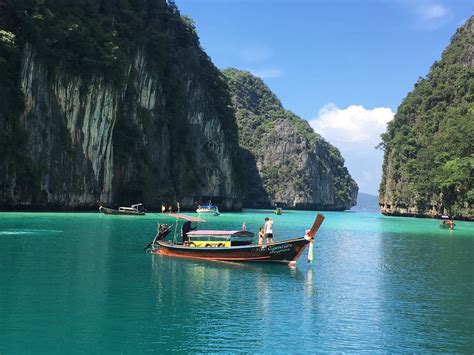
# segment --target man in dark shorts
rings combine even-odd
[[[264,233],[267,245],[268,244],[273,243],[273,221],[271,218],[267,217],[265,219],[264,229]]]

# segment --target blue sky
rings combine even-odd
[[[314,129],[341,150],[351,174],[359,184],[360,191],[376,194],[381,174],[382,153],[373,149],[400,102],[412,88],[418,77],[426,75],[432,63],[440,57],[455,31],[472,13],[474,1],[458,0],[447,1],[417,0],[370,0],[364,1],[328,0],[175,0],[180,11],[194,19],[203,48],[219,68],[234,67],[247,70],[261,77],[282,102],[283,106],[310,122]]]

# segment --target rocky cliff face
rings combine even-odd
[[[283,108],[280,102],[262,81],[247,72],[234,69],[223,70],[232,94],[232,102],[236,112],[237,123],[239,128],[239,142],[245,153],[245,170],[248,177],[244,205],[256,207],[271,207],[276,204],[287,207],[304,209],[342,210],[351,208],[356,202],[358,188],[344,166],[344,161],[338,150],[313,131],[307,122]]]
[[[433,65],[427,77],[418,81],[398,109],[393,121],[389,123],[387,131],[383,136],[383,146],[385,151],[383,167],[383,175],[379,191],[379,201],[382,213],[390,215],[438,217],[443,214],[453,215],[457,218],[474,219],[474,50],[474,21],[472,17],[455,34],[449,46],[444,52],[440,61]]]
[[[219,72],[201,50],[191,22],[180,15],[173,3],[149,0],[141,2],[127,1],[112,5],[105,1],[97,1],[93,7],[88,1],[38,2],[26,9],[12,1],[8,1],[0,22],[0,58],[13,64],[2,75],[13,80],[1,82],[0,93],[15,94],[8,103],[3,97],[0,108],[1,152],[4,158],[0,165],[0,205],[4,208],[94,208],[97,203],[115,205],[142,202],[150,209],[177,201],[185,208],[191,208],[202,200],[213,199],[223,209],[239,209],[242,205],[237,165],[238,161],[237,131],[229,98]],[[86,10],[90,13],[89,22],[82,21],[76,16]],[[102,48],[110,48],[110,52],[101,57]],[[100,50],[92,48],[95,43]]]

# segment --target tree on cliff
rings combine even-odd
[[[459,217],[473,218],[474,214],[474,56],[473,52],[474,22],[472,17],[453,36],[451,43],[444,52],[440,61],[433,64],[427,77],[418,80],[413,91],[407,96],[398,109],[394,119],[390,122],[386,133],[382,135],[382,145],[385,151],[382,180],[379,191],[381,204],[387,214],[394,213],[424,215],[454,214]]]
[[[220,72],[202,49],[192,20],[182,16],[173,1],[159,0],[4,0],[0,2],[0,142],[0,206],[27,206],[49,208],[91,208],[99,200],[112,204],[128,204],[141,200],[149,207],[160,206],[162,198],[187,200],[190,208],[194,199],[203,196],[218,196],[227,202],[229,208],[240,208],[239,199],[243,177],[240,169],[236,125],[227,88]],[[218,149],[208,149],[215,142],[219,144]],[[175,144],[185,137],[188,144]]]
[[[245,168],[248,178],[245,200],[247,205],[253,205],[257,207],[268,207],[276,203],[299,208],[348,209],[354,205],[357,193],[357,186],[349,174],[339,151],[312,130],[307,121],[284,109],[280,101],[262,80],[245,71],[234,69],[227,69],[223,71],[231,92],[233,105],[236,111],[236,117],[239,130],[239,144],[248,155],[245,159]]]

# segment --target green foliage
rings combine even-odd
[[[222,71],[222,72],[226,79],[231,92],[232,92],[237,100],[236,105],[238,109],[243,108],[252,112],[258,115],[262,115],[266,117],[274,117],[283,111],[282,105],[278,99],[264,83],[261,79],[254,76],[249,72],[235,69],[233,68],[229,68]]]
[[[193,20],[180,14],[174,2],[170,0],[6,0],[0,2],[0,153],[11,158],[17,165],[23,162],[28,166],[26,143],[16,137],[26,137],[18,118],[23,110],[23,99],[20,88],[20,75],[21,57],[26,45],[30,46],[38,61],[47,68],[49,79],[53,79],[58,71],[72,76],[78,76],[85,81],[93,77],[98,77],[124,92],[124,102],[119,103],[120,108],[113,134],[114,148],[114,158],[118,163],[133,162],[136,166],[137,176],[148,176],[149,157],[143,149],[143,141],[138,142],[138,137],[148,134],[127,121],[136,112],[125,112],[125,107],[134,107],[129,103],[136,100],[134,85],[129,85],[137,74],[132,65],[138,52],[144,53],[148,73],[159,83],[160,99],[158,121],[145,127],[151,136],[160,125],[168,130],[170,142],[178,142],[188,135],[190,128],[186,120],[190,114],[190,93],[197,93],[202,96],[192,104],[196,108],[206,112],[209,118],[219,120],[226,136],[235,172],[243,174],[237,146],[238,134],[227,86],[220,72],[201,49]],[[192,149],[192,145],[176,144],[176,159],[197,155],[186,151]],[[137,109],[138,121],[149,121],[149,111]],[[194,175],[190,176],[188,185],[195,189]],[[197,165],[196,162],[186,162],[186,166]],[[143,185],[143,181],[136,181],[135,186]],[[242,175],[237,178],[241,182],[246,178]],[[65,135],[60,141],[68,142]],[[0,164],[7,165],[5,158]]]
[[[474,154],[469,157],[457,158],[448,161],[443,165],[439,167],[434,182],[437,188],[442,194],[442,198],[444,205],[449,207],[451,213],[459,211],[464,207],[462,202],[466,201],[470,206],[474,206]]]
[[[330,170],[334,178],[335,199],[339,202],[346,203],[352,201],[353,181],[344,165],[344,160],[339,151],[314,132],[307,121],[302,119],[293,113],[284,109],[279,100],[264,83],[261,79],[254,76],[249,72],[231,68],[222,70],[232,95],[233,104],[236,110],[236,114],[239,131],[239,142],[241,146],[248,150],[256,157],[257,161],[268,154],[269,143],[282,139],[281,133],[277,129],[286,129],[292,151],[284,161],[273,164],[262,164],[259,172],[263,188],[271,198],[286,196],[289,189],[296,191],[302,195],[310,196],[315,177],[309,177],[301,163],[302,155],[320,154],[324,156],[327,151],[327,157],[313,157],[320,160],[321,165],[326,171]],[[322,150],[314,153],[318,149]]]
[[[469,23],[455,34],[451,44],[444,52],[441,61],[435,63],[426,79],[419,79],[413,91],[407,96],[398,109],[394,120],[390,122],[386,133],[382,135],[381,146],[385,149],[384,174],[379,192],[385,195],[387,179],[391,179],[399,193],[398,202],[414,204],[424,208],[434,199],[441,195],[443,207],[449,210],[459,209],[466,203],[472,205],[472,201],[469,197],[472,184],[472,156],[474,152],[474,70],[469,61],[469,42],[472,38],[467,30]],[[390,160],[392,170],[389,177],[388,164]]]
[[[154,60],[149,62],[163,74],[166,70],[166,66],[170,64],[177,48],[195,45],[199,43],[192,20],[188,17],[181,17],[175,5],[168,5],[165,0],[121,0],[117,1],[105,0],[94,1],[82,0],[73,1],[67,0],[7,0],[3,6],[2,23],[6,28],[18,37],[20,48],[28,41],[49,66],[52,71],[61,64],[76,74],[98,74],[120,84],[124,78],[130,59],[135,53],[136,49],[144,47]]]
[[[0,172],[1,176],[15,176],[18,185],[22,185],[29,186],[32,190],[36,189],[38,182],[37,178],[38,166],[26,155],[27,144],[26,135],[19,122],[18,117],[24,106],[22,93],[19,86],[20,56],[20,52],[17,43],[16,37],[12,32],[2,29],[3,23],[0,21],[0,157]]]
[[[8,31],[2,30],[0,30],[0,42],[4,43],[2,44],[11,48],[15,46],[15,38],[16,36],[12,33]]]
[[[254,76],[249,72],[231,68],[222,71],[234,100],[234,106],[236,107],[238,118],[237,122],[240,134],[239,140],[241,145],[246,148],[253,149],[258,149],[258,142],[261,142],[265,135],[273,129],[275,122],[280,121],[288,120],[301,136],[313,144],[319,136],[313,131],[308,122],[300,118],[288,110],[285,110],[278,99],[264,83],[261,79]]]

